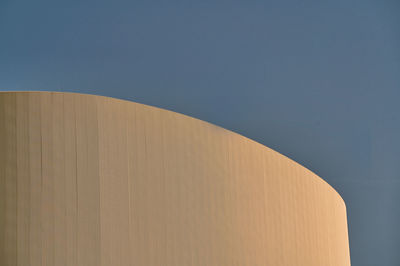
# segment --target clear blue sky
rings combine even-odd
[[[0,0],[0,88],[6,90],[46,90],[83,92],[118,97],[169,109],[196,117],[235,131],[275,149],[316,172],[340,192],[347,204],[352,262],[352,266],[400,266],[400,260],[400,1],[375,0],[295,1],[199,1],[149,1]]]

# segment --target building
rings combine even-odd
[[[0,96],[0,265],[43,265],[116,266],[133,265],[148,266],[227,265],[316,266],[350,266],[346,211],[345,203],[333,188],[312,172],[284,156],[247,138],[203,121],[169,111],[136,103],[99,96],[68,93],[34,92],[2,92]]]

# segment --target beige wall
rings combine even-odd
[[[350,266],[345,204],[337,192],[319,177],[293,161],[258,143],[232,132],[202,121],[172,112],[136,103],[98,96],[64,93],[11,93],[0,93],[0,265],[39,265],[122,266],[127,265],[150,266],[226,265],[251,266],[261,265],[278,266]]]

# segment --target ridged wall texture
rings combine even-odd
[[[199,120],[169,111],[136,103],[99,96],[65,93],[35,92],[2,92],[0,96],[0,265],[97,266],[187,266],[191,265],[240,266],[350,266],[346,211],[345,203],[335,190],[315,174],[284,156],[243,136]]]

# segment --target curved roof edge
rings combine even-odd
[[[237,135],[265,148],[269,149],[278,155],[283,157],[299,166],[308,172],[333,190],[339,197],[343,203],[345,210],[347,209],[346,204],[343,198],[339,192],[331,185],[325,180],[308,168],[302,165],[293,159],[263,144],[241,134],[229,129],[224,128],[220,126],[204,120],[194,117],[178,112],[163,108],[133,101],[114,97],[95,94],[63,91],[38,90],[25,91],[23,90],[11,90],[9,91],[0,91],[0,93],[44,93],[67,94],[71,94],[88,96],[101,97],[111,99],[118,101],[127,102],[146,106],[152,108],[158,109],[164,111],[171,112],[178,115],[204,123],[232,133]]]

